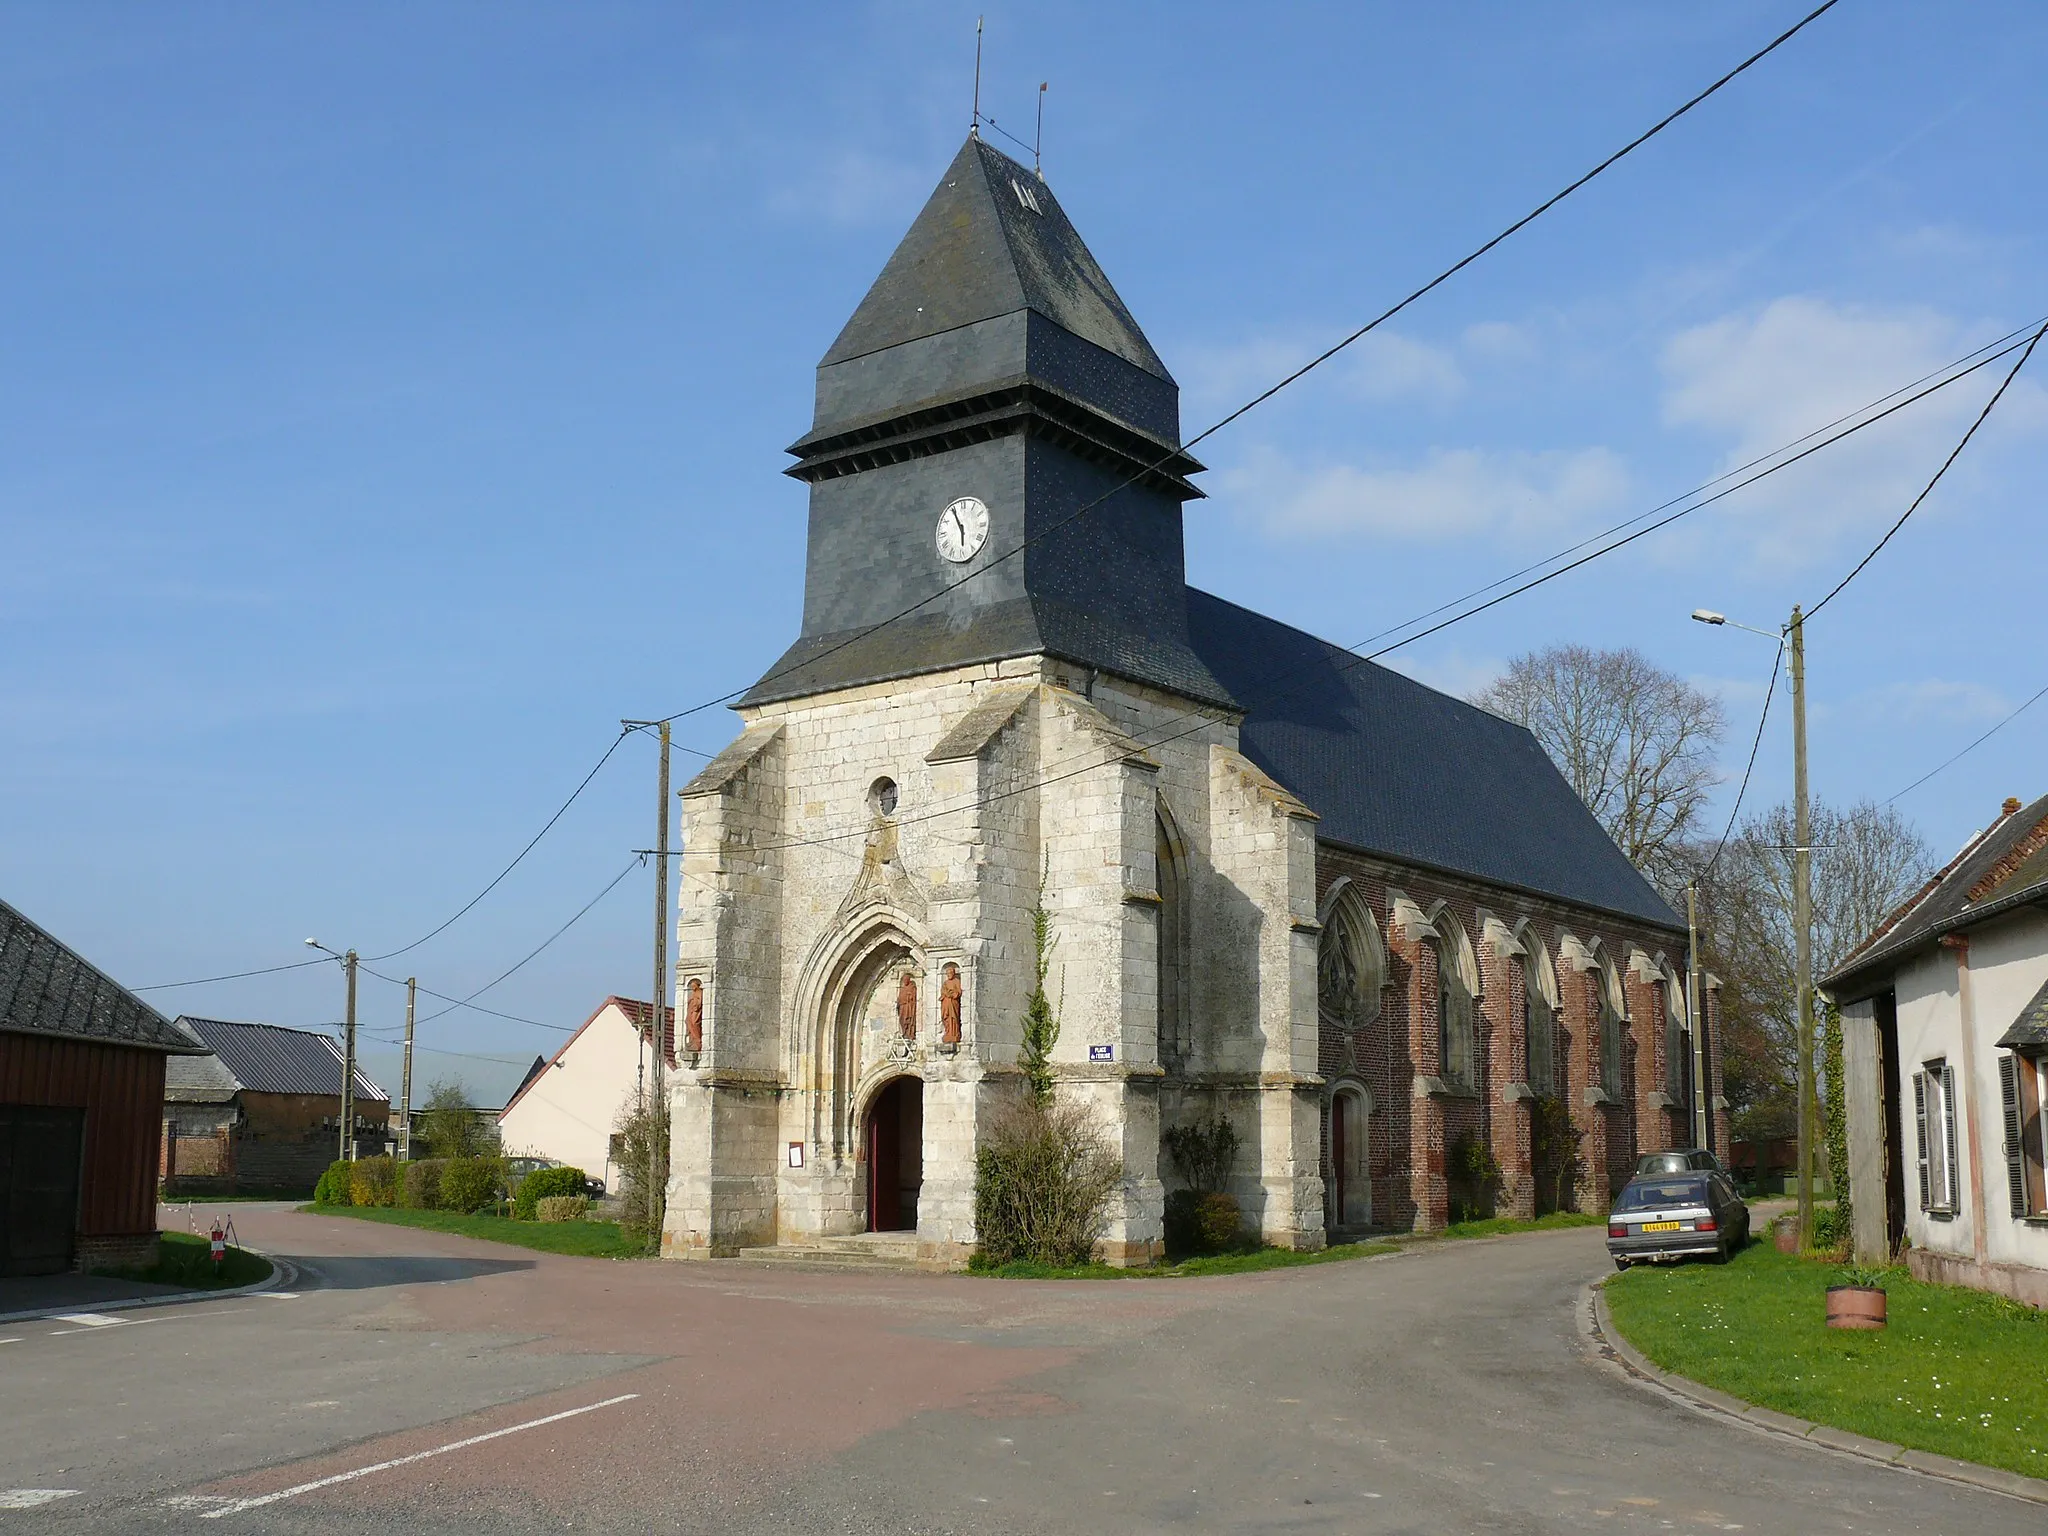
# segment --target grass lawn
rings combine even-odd
[[[211,1259],[209,1238],[188,1233],[159,1232],[157,1261],[147,1268],[99,1269],[96,1274],[122,1279],[177,1286],[183,1289],[213,1289],[237,1287],[262,1281],[270,1275],[273,1267],[268,1259],[229,1245],[218,1274]]]
[[[1604,1292],[1616,1325],[1633,1345],[1661,1367],[1761,1406],[1873,1438],[2048,1479],[2048,1315],[1980,1292],[1916,1283],[1902,1270],[1887,1271],[1889,1326],[1877,1332],[1830,1330],[1824,1325],[1824,1291],[1842,1280],[1838,1266],[1786,1256],[1760,1240],[1725,1266],[1637,1267],[1609,1278]]]
[[[1172,1264],[1122,1268],[1100,1264],[1060,1267],[1022,1261],[991,1268],[971,1269],[969,1273],[996,1279],[1152,1279],[1235,1274],[1342,1261],[1398,1251],[1398,1245],[1385,1240],[1339,1245],[1313,1252],[1271,1248],[1186,1259]]]
[[[637,1258],[646,1256],[643,1245],[628,1240],[618,1223],[601,1221],[534,1222],[493,1215],[467,1215],[450,1212],[381,1207],[304,1205],[297,1208],[304,1213],[346,1217],[476,1238],[549,1253],[608,1258]]]
[[[1574,1212],[1556,1212],[1532,1219],[1494,1218],[1472,1220],[1451,1224],[1432,1236],[1453,1239],[1477,1238],[1605,1224],[1605,1214]]]

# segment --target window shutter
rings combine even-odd
[[[1913,1076],[1917,1156],[1917,1174],[1920,1210],[1928,1211],[1934,1203],[1930,1183],[1930,1161],[1928,1153],[1927,1092],[1927,1073],[1917,1071]]]
[[[2030,1215],[2040,1215],[2048,1205],[2048,1168],[2044,1166],[2044,1155],[2042,1109],[2038,1061],[2032,1058],[2021,1058],[2016,1065],[2019,1078],[2023,1171],[2026,1182],[2027,1208]]]
[[[1940,1069],[1942,1093],[1942,1118],[1943,1141],[1946,1153],[1943,1184],[1944,1206],[1952,1211],[1960,1206],[1959,1175],[1956,1135],[1955,1077],[1953,1067],[1945,1062]]]
[[[2019,1058],[2007,1051],[1998,1058],[2005,1129],[2005,1151],[2011,1217],[2016,1220],[2023,1219],[2030,1214],[2027,1192],[2019,1082]]]

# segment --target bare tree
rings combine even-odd
[[[1791,889],[1793,817],[1790,805],[1780,805],[1746,820],[1708,875],[1711,846],[1689,850],[1701,880],[1701,914],[1706,967],[1722,978],[1723,1066],[1742,1135],[1788,1135],[1796,1117],[1795,1076],[1796,1007]],[[1866,802],[1842,810],[1817,802],[1811,809],[1815,976],[1839,963],[1930,874],[1936,860],[1924,837],[1894,809]]]
[[[1503,675],[1471,697],[1473,703],[1528,727],[1629,859],[1662,891],[1683,883],[1674,877],[1685,844],[1699,835],[1699,820],[1718,776],[1713,757],[1726,723],[1721,702],[1654,664],[1635,649],[1602,650],[1561,644],[1514,658]]]

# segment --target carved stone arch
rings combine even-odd
[[[1438,984],[1437,1012],[1439,1072],[1447,1083],[1461,1087],[1475,1086],[1478,1080],[1477,1004],[1481,993],[1481,979],[1474,947],[1464,927],[1446,901],[1439,901],[1428,914],[1429,925],[1436,936],[1433,945],[1437,952]]]
[[[1170,1071],[1186,1071],[1193,1054],[1192,1021],[1192,943],[1190,865],[1187,843],[1163,795],[1155,795],[1155,888],[1159,898],[1156,956],[1157,1060]]]
[[[1374,1020],[1380,1012],[1389,974],[1387,949],[1376,918],[1356,884],[1348,877],[1339,877],[1326,893],[1318,915],[1322,930],[1318,943],[1318,1006],[1320,1016],[1341,1027],[1353,1030]]]
[[[1370,1085],[1357,1075],[1347,1074],[1332,1080],[1325,1094],[1324,1176],[1327,1226],[1331,1232],[1356,1232],[1372,1225],[1371,1140],[1372,1120],[1377,1107]]]
[[[1541,1096],[1557,1094],[1557,1022],[1562,1002],[1554,963],[1533,920],[1525,917],[1516,923],[1513,936],[1522,966],[1525,1046],[1523,1066],[1529,1087]]]
[[[1587,944],[1597,1008],[1596,1044],[1599,1087],[1607,1094],[1618,1098],[1627,1092],[1623,1077],[1623,1039],[1629,1020],[1628,1004],[1622,969],[1610,948],[1597,936]]]
[[[920,974],[927,939],[910,914],[883,904],[869,904],[847,926],[821,937],[801,969],[784,1043],[785,1079],[809,1097],[811,1141],[820,1155],[842,1165],[852,1158],[859,1141],[858,1099],[882,1077],[901,1074],[915,1057],[915,1043],[866,1028],[864,1023],[886,978]]]

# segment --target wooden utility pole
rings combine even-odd
[[[341,1104],[341,1159],[352,1161],[357,1156],[353,1130],[357,1012],[357,952],[351,948],[343,957],[346,976],[345,1042]]]
[[[1810,868],[1811,843],[1806,730],[1805,665],[1802,610],[1795,605],[1788,627],[1794,735],[1794,838],[1793,885],[1798,1068],[1797,1141],[1797,1227],[1802,1250],[1812,1241],[1814,1132],[1816,1127]]]
[[[1690,881],[1687,888],[1687,911],[1689,946],[1686,1002],[1693,1057],[1693,1090],[1691,1110],[1695,1127],[1694,1145],[1713,1151],[1713,1135],[1709,1109],[1706,1044],[1702,1005],[1697,917],[1697,881]]]
[[[661,1217],[669,1171],[665,1163],[666,1137],[660,1133],[667,1123],[665,997],[668,972],[668,867],[670,824],[670,722],[659,722],[658,815],[655,869],[654,959],[650,1042],[652,1066],[650,1099],[654,1114],[651,1125],[648,1207],[650,1246],[659,1252]]]
[[[398,1135],[398,1158],[401,1163],[409,1159],[411,1138],[410,1111],[416,1002],[416,979],[409,977],[406,982],[407,992],[405,1026],[401,1081],[401,1099]]]

